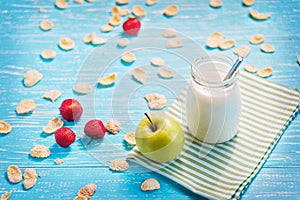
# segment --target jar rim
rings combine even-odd
[[[210,62],[220,62],[223,64],[228,66],[228,72],[235,61],[230,57],[226,55],[218,53],[212,53],[210,54],[201,55],[195,59],[194,60],[191,66],[191,76],[194,81],[198,84],[205,87],[214,88],[222,88],[231,86],[238,78],[239,74],[239,69],[235,71],[235,72],[230,78],[225,81],[211,81],[207,80],[203,81],[199,75],[199,70],[198,72],[195,66],[200,63],[199,62],[203,63]]]

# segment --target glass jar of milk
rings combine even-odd
[[[238,81],[239,77],[239,71],[237,70],[230,79],[223,81],[226,75],[232,66],[234,62],[231,58],[221,54],[212,54],[198,57],[193,63],[191,67],[191,78],[187,94],[187,103],[186,107],[187,123],[190,132],[198,139],[207,143],[221,143],[229,140],[235,136],[237,132],[240,114],[240,93]]]

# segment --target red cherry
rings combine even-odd
[[[141,25],[141,23],[139,19],[137,18],[128,18],[123,24],[123,29],[126,34],[132,36],[137,35],[140,29]]]
[[[70,129],[66,127],[64,127],[59,129],[54,132],[56,143],[57,141],[57,144],[64,148],[66,148],[68,147],[75,141],[76,137],[75,133]]]
[[[61,104],[61,105],[59,109],[61,115],[65,120],[70,121],[75,121],[79,120],[82,114],[83,110],[82,106],[80,104],[77,100],[73,99],[65,99]]]
[[[84,133],[88,136],[92,138],[103,138],[106,132],[106,129],[102,121],[101,120],[93,119],[95,120],[91,120],[86,123],[84,129]]]

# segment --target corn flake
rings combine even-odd
[[[118,121],[116,120],[112,120],[114,119],[107,121],[106,126],[105,126],[107,131],[113,134],[115,134],[119,132],[121,128],[121,127]]]
[[[87,35],[83,38],[83,42],[85,43],[89,43],[92,42],[93,38],[95,38],[96,34],[94,31],[93,33],[91,33]]]
[[[254,4],[254,0],[243,0],[243,4],[246,6],[252,6]]]
[[[144,97],[147,101],[148,103],[148,107],[151,109],[156,110],[161,109],[165,107],[167,103],[166,97],[163,95],[161,94],[154,93],[150,94],[146,94]]]
[[[158,0],[147,0],[146,3],[146,5],[150,6],[154,5],[157,1]]]
[[[113,160],[110,164],[109,168],[114,171],[127,171],[125,170],[129,169],[129,165],[127,161],[126,160],[122,158],[118,158],[118,159]]]
[[[133,146],[136,145],[135,134],[134,132],[130,132],[124,135],[124,139],[128,144]]]
[[[107,39],[105,38],[98,37],[94,37],[91,42],[93,45],[101,45],[106,43],[107,41]]]
[[[56,56],[56,52],[52,50],[43,50],[40,54],[40,56],[44,59],[54,59]]]
[[[130,14],[132,12],[128,9],[120,9],[119,13],[121,16],[125,16]]]
[[[64,123],[61,119],[56,117],[56,118],[51,119],[48,123],[43,129],[44,132],[50,134],[54,133],[57,130],[62,127]]]
[[[94,193],[97,188],[98,187],[94,184],[88,184],[84,186],[79,190],[77,195],[79,196],[77,197],[84,197],[88,199],[91,198],[91,197]]]
[[[25,100],[21,100],[16,109],[16,111],[18,114],[22,114],[29,113],[35,110],[36,106],[35,102],[33,101],[35,100],[29,99],[23,99]]]
[[[53,23],[51,21],[45,20],[40,23],[40,28],[45,31],[51,30],[53,27]]]
[[[117,74],[115,73],[113,73],[105,77],[103,77],[98,79],[99,84],[106,86],[111,85],[114,83],[117,77]]]
[[[244,67],[245,70],[251,73],[254,73],[258,71],[259,70],[255,67],[257,66],[251,65],[249,65],[245,64]]]
[[[141,185],[141,190],[145,191],[156,190],[160,188],[160,184],[159,183],[156,179],[152,178],[148,178],[150,179],[146,179]]]
[[[120,16],[116,15],[114,15],[114,17],[113,15],[109,21],[109,24],[112,26],[116,26],[120,24],[122,20],[122,18]]]
[[[10,124],[4,121],[1,121],[0,119],[0,134],[9,134],[7,133],[11,132],[12,128]]]
[[[164,15],[168,16],[171,17],[169,16],[174,16],[178,13],[179,9],[176,5],[171,5],[167,7],[164,9]]]
[[[233,50],[233,53],[244,58],[247,57],[250,52],[250,47],[247,45],[243,45]]]
[[[15,165],[10,165],[7,169],[7,177],[10,183],[19,183],[22,179],[22,175],[21,171],[19,167]]]
[[[251,35],[249,42],[252,44],[259,44],[263,42],[264,40],[264,35],[260,34],[256,34],[252,36]]]
[[[146,82],[148,76],[146,72],[143,70],[139,68],[135,68],[132,73],[134,79],[140,83],[143,84]]]
[[[262,44],[260,47],[261,51],[268,53],[273,53],[275,51],[275,47],[271,45],[267,44]]]
[[[300,64],[300,56],[298,54],[297,59],[299,66]]]
[[[74,48],[75,46],[75,42],[71,39],[67,37],[63,37],[65,38],[61,38],[59,42],[59,47],[64,50],[70,50]]]
[[[92,87],[89,83],[85,82],[79,82],[75,84],[73,88],[73,91],[80,94],[87,94],[91,92],[92,91]]]
[[[164,64],[164,60],[161,58],[157,57],[153,57],[151,60],[151,64],[155,66],[163,66]]]
[[[122,47],[126,47],[129,43],[129,39],[127,38],[122,38],[118,40],[118,46]]]
[[[8,200],[10,197],[11,193],[9,192],[5,192],[7,193],[2,194],[0,198],[0,200]]]
[[[172,78],[173,76],[173,71],[165,67],[162,67],[158,69],[158,73],[160,77],[168,79],[166,78]]]
[[[166,29],[163,33],[163,36],[167,38],[176,37],[176,33],[177,34],[175,29],[171,28]]]
[[[210,6],[214,8],[217,8],[222,6],[222,1],[220,0],[210,0]]]
[[[36,146],[32,148],[30,152],[30,156],[34,158],[46,158],[50,156],[50,152],[49,148],[43,145],[36,145]]]
[[[66,9],[67,7],[67,0],[56,0],[55,6],[60,9]]]
[[[142,7],[138,5],[135,5],[132,10],[132,13],[137,17],[143,17],[146,13],[145,9]]]
[[[125,62],[130,63],[134,61],[135,61],[136,58],[134,54],[130,52],[126,52],[122,55],[121,59]]]
[[[47,12],[46,11],[44,8],[40,7],[39,10],[40,14],[41,13]]]
[[[167,48],[178,48],[183,46],[183,42],[178,38],[174,37],[176,38],[173,38],[169,39],[166,45]]]
[[[233,40],[226,40],[222,42],[221,42],[219,46],[220,49],[225,50],[231,48],[235,45],[235,41]]]
[[[257,20],[265,20],[269,18],[270,18],[270,14],[266,13],[260,13],[257,11],[255,11],[250,8],[249,11],[251,17]]]
[[[54,160],[54,163],[59,164],[61,164],[65,161],[63,159],[57,158]]]
[[[41,97],[43,98],[51,100],[53,102],[60,97],[62,93],[61,92],[60,90],[51,90],[47,92]]]
[[[129,2],[129,0],[116,0],[116,3],[120,5],[128,4]]]
[[[23,81],[25,86],[30,87],[35,85],[36,84],[42,79],[43,75],[36,70],[28,70],[24,75],[24,79]]]
[[[110,32],[113,28],[111,25],[107,24],[103,26],[102,25],[101,30],[103,32]]]
[[[88,200],[88,198],[81,196],[77,196],[73,199],[76,200]]]
[[[222,42],[223,42],[225,37],[224,36],[224,35],[218,32],[215,32],[213,33],[208,37],[206,41],[206,45],[211,48],[218,48]]]
[[[33,187],[36,184],[37,178],[36,170],[33,168],[26,168],[24,172],[24,180],[23,185],[25,189],[29,189]]]
[[[74,0],[75,3],[82,4],[84,3],[84,0]]]
[[[261,77],[265,78],[271,76],[273,71],[272,67],[268,67],[261,70],[258,70],[257,73],[258,76]]]

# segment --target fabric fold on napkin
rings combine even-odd
[[[292,89],[270,82],[246,72],[241,71],[240,76],[240,82],[242,105],[241,116],[238,134],[231,140],[221,144],[214,145],[203,143],[195,139],[188,130],[185,117],[185,111],[186,91],[184,91],[180,97],[173,102],[166,112],[171,116],[182,123],[182,127],[185,133],[185,144],[182,153],[173,161],[165,163],[156,163],[146,158],[140,153],[136,147],[128,154],[128,158],[145,167],[169,178],[187,188],[193,192],[208,198],[219,199],[238,199],[257,174],[281,136],[299,110],[300,95],[299,91]]]

